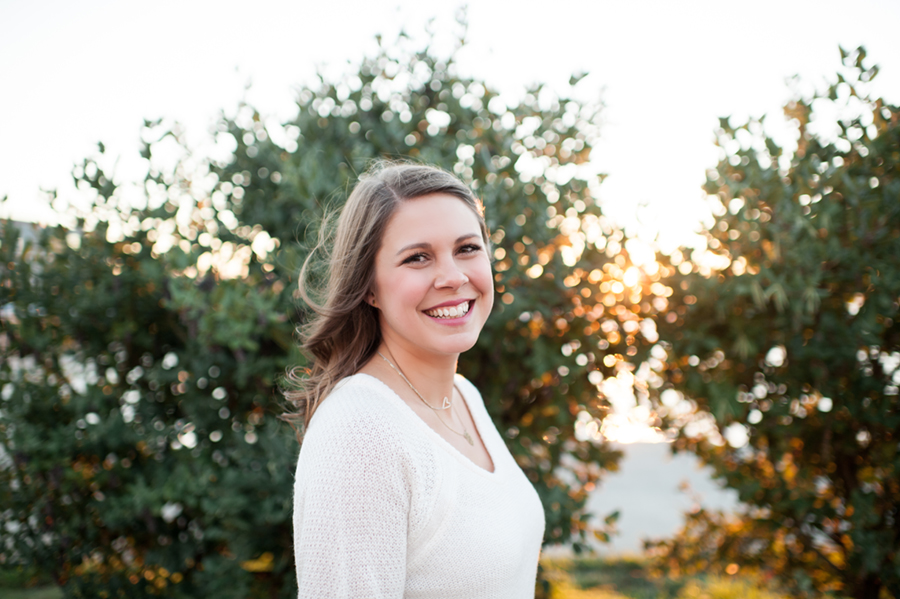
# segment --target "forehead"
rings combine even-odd
[[[401,201],[388,223],[382,245],[403,245],[413,242],[430,242],[429,237],[440,237],[444,235],[455,239],[461,235],[470,233],[481,236],[480,221],[471,207],[458,197],[442,193],[437,193]]]

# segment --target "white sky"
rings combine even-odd
[[[838,43],[849,49],[863,43],[882,69],[874,90],[895,103],[900,102],[900,1],[859,0],[851,4],[829,0],[728,2],[722,0],[617,2],[603,0],[550,2],[481,0],[469,6],[469,46],[458,55],[459,69],[507,93],[517,94],[526,83],[543,81],[562,89],[573,71],[586,70],[592,74],[578,89],[588,95],[601,95],[606,104],[604,139],[594,158],[609,177],[600,189],[606,212],[634,228],[637,204],[649,204],[642,217],[673,241],[684,240],[699,216],[700,185],[717,156],[712,133],[720,115],[770,115],[772,126],[781,123],[781,107],[789,95],[784,79],[796,73],[817,84],[839,68]],[[376,32],[391,41],[401,26],[416,39],[424,39],[424,22],[433,15],[445,45],[453,28],[454,3],[404,0],[333,0],[329,2],[259,0],[255,2],[64,0],[0,0],[0,196],[10,196],[0,215],[29,220],[53,220],[39,189],[52,187],[71,194],[70,169],[101,141],[125,156],[123,174],[135,156],[142,118],[168,117],[181,121],[198,141],[220,110],[232,112],[243,96],[265,113],[291,117],[294,86],[312,81],[317,65],[340,71],[345,63],[372,52]],[[784,137],[786,129],[773,126],[773,133]]]

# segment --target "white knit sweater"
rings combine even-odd
[[[426,424],[399,396],[378,379],[361,373],[343,380],[317,409],[305,435],[297,466],[293,515],[295,555],[300,598],[515,599],[532,598],[544,526],[544,514],[538,495],[511,455],[488,415],[479,392],[461,375],[455,380],[495,466],[493,474],[473,463]]]

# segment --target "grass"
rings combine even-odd
[[[0,596],[4,599],[61,599],[63,595],[62,591],[49,580],[30,569],[22,567],[1,566],[0,571]]]
[[[552,583],[550,599],[785,599],[785,597],[765,588],[753,577],[744,575],[726,576],[699,576],[683,579],[657,578],[650,575],[644,561],[639,558],[623,558],[605,559],[594,557],[573,559],[545,559],[541,562],[545,577]],[[60,589],[34,572],[23,568],[0,567],[0,596],[4,599],[61,599],[63,595]]]
[[[5,599],[62,599],[63,595],[62,591],[57,587],[39,587],[27,589],[11,589],[0,587],[0,595]]]
[[[786,597],[766,588],[752,576],[746,575],[724,576],[701,576],[677,579],[652,577],[649,573],[643,560],[632,558],[601,559],[597,558],[579,558],[575,559],[546,559],[541,561],[546,577],[552,584],[551,599],[782,599]]]
[[[676,599],[782,599],[786,596],[774,592],[759,585],[745,577],[709,577],[701,581],[691,580],[684,587]]]

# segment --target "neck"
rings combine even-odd
[[[383,340],[378,350],[396,367],[400,369],[414,387],[433,405],[439,405],[442,397],[452,397],[458,354],[444,355],[425,355],[405,349],[402,344],[392,343],[388,340]]]

